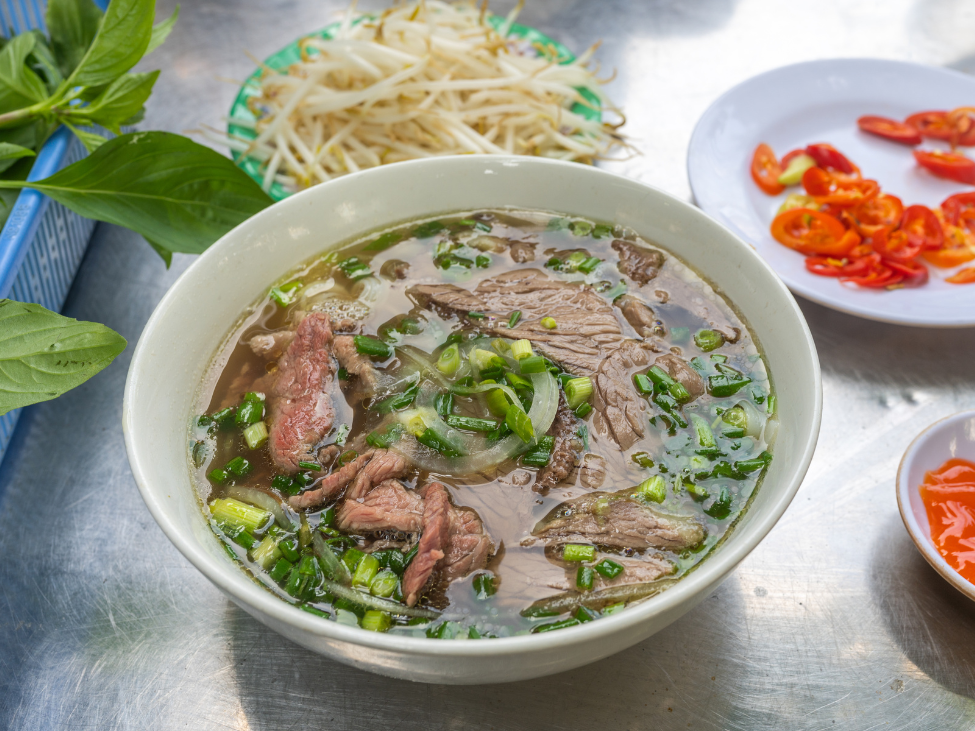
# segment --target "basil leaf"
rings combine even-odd
[[[80,108],[71,114],[72,121],[83,120],[82,124],[99,124],[119,134],[119,125],[129,119],[140,111],[151,94],[153,86],[160,72],[155,71],[150,73],[125,74],[114,81],[86,107]]]
[[[93,86],[107,84],[133,67],[143,56],[150,40],[154,16],[155,0],[112,0],[109,5],[96,35],[86,53],[67,81],[66,86]]]
[[[34,49],[36,41],[34,34],[26,33],[13,37],[0,52],[0,105],[1,109],[18,109],[45,100],[49,95],[43,82],[26,64],[26,59]]]
[[[154,26],[153,26],[149,43],[144,54],[147,55],[163,44],[175,25],[179,15],[180,6],[177,5],[172,16],[166,20]]]
[[[29,67],[44,81],[48,94],[53,94],[62,82],[63,78],[55,58],[48,44],[47,39],[40,30],[35,29],[30,32],[35,36],[35,45],[27,60]]]
[[[101,146],[107,139],[99,134],[80,129],[70,123],[66,122],[64,123],[82,143],[88,152],[92,152]]]
[[[153,242],[154,247],[172,252],[201,253],[233,227],[272,204],[270,197],[248,176],[229,159],[209,148],[172,133],[153,131],[122,135],[106,142],[88,157],[41,181],[27,182],[24,186],[39,190],[82,216],[123,226],[141,234]]]
[[[48,310],[36,304],[27,304],[5,299],[0,301],[0,415],[30,404],[55,398],[86,381],[111,363],[125,348],[126,340],[104,325],[74,320]]]
[[[46,13],[47,26],[51,41],[51,46],[61,72],[65,77],[72,73],[86,53],[97,33],[102,19],[102,12],[92,0],[49,0]]]
[[[148,243],[153,249],[163,260],[167,269],[171,268],[173,252],[162,246],[156,243],[150,238],[144,237]]]
[[[0,173],[11,167],[18,159],[26,157],[34,157],[36,153],[32,149],[15,144],[0,142]]]

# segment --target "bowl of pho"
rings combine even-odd
[[[771,529],[797,491],[815,448],[821,413],[820,365],[805,320],[788,290],[751,248],[697,209],[656,189],[591,167],[546,159],[463,156],[401,163],[351,175],[294,195],[247,221],[215,244],[190,267],[156,308],[135,350],[126,385],[123,415],[129,463],[152,515],[180,551],[231,600],[276,632],[325,656],[378,673],[425,682],[490,683],[542,676],[604,658],[666,627],[710,593]]]

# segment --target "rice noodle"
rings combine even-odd
[[[412,0],[375,16],[354,13],[354,2],[331,40],[311,37],[299,41],[302,59],[282,72],[264,68],[257,93],[247,102],[257,118],[254,141],[222,136],[223,143],[264,163],[263,187],[267,190],[276,180],[292,191],[355,171],[397,161],[448,154],[513,152],[591,163],[617,148],[629,149],[619,130],[623,116],[599,88],[600,82],[588,67],[595,46],[569,64],[556,63],[553,49],[532,48],[522,39],[505,37],[521,6],[520,2],[497,31],[486,21],[484,12],[470,1],[452,4],[438,0]],[[619,118],[616,124],[591,120],[571,111],[573,105],[593,106],[577,89],[593,92],[602,112]]]

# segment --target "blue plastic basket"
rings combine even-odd
[[[0,297],[41,304],[51,310],[60,311],[96,223],[82,217],[35,191],[24,189],[19,195],[7,221],[0,233]],[[39,153],[29,176],[29,180],[40,180],[87,155],[85,148],[69,130],[61,128],[48,140]],[[0,0],[0,32],[7,38],[33,28],[45,29],[44,16],[45,3],[38,0]],[[0,461],[2,459],[21,411],[15,410],[0,417]],[[109,0],[95,0],[104,10]]]

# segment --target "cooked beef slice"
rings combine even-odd
[[[467,575],[472,572],[486,567],[492,548],[492,543],[484,528],[481,519],[473,509],[450,506],[449,514],[448,543],[439,578],[441,582],[447,583]]]
[[[516,241],[511,243],[509,253],[512,259],[517,263],[527,263],[535,260],[535,249],[537,244],[535,242],[521,241]]]
[[[359,456],[328,475],[313,489],[292,497],[288,501],[290,506],[296,510],[300,510],[318,506],[330,501],[341,493],[365,467],[372,459],[374,452],[370,451]]]
[[[654,279],[664,263],[664,254],[658,250],[646,248],[630,242],[617,239],[612,242],[611,246],[619,255],[618,270],[633,281],[639,284],[645,284]]]
[[[392,281],[405,279],[408,274],[410,266],[407,262],[401,260],[389,259],[380,267],[380,274],[388,280]]]
[[[627,321],[641,337],[648,338],[663,332],[662,328],[654,312],[648,305],[638,298],[629,294],[623,294],[614,301],[614,305],[619,309]]]
[[[346,495],[346,500],[357,500],[364,497],[377,485],[390,479],[402,477],[410,470],[411,465],[407,458],[400,453],[382,449],[372,450],[372,458],[356,476]]]
[[[690,395],[692,401],[705,393],[705,384],[701,375],[691,367],[688,363],[678,356],[673,354],[666,354],[657,357],[653,364],[662,368],[673,378],[683,385]]]
[[[369,357],[359,353],[356,348],[353,335],[342,335],[335,337],[333,344],[333,351],[340,366],[346,369],[347,373],[358,378],[358,389],[363,395],[368,396],[375,394],[378,389],[378,381],[379,373],[374,367]]]
[[[421,306],[429,306],[448,316],[482,312],[495,319],[470,321],[489,334],[514,339],[530,339],[539,351],[574,374],[593,377],[595,387],[594,406],[601,412],[593,424],[600,435],[609,434],[626,450],[644,434],[643,415],[645,403],[632,386],[630,369],[638,369],[651,361],[657,346],[624,337],[611,304],[587,285],[553,279],[535,268],[510,271],[483,281],[472,292],[450,284],[416,285],[407,292]],[[522,317],[516,328],[500,327],[515,309],[521,311]],[[543,327],[540,320],[545,317],[553,317],[558,325],[554,331]]]
[[[256,335],[251,338],[248,343],[253,353],[259,357],[269,360],[275,360],[281,357],[290,344],[296,334],[293,330],[283,330],[274,332]]]
[[[612,579],[606,578],[596,571],[594,584],[592,590],[597,591],[608,587],[651,582],[674,573],[677,568],[669,561],[659,556],[648,556],[641,559],[627,559],[616,556],[608,556],[609,559],[623,566],[624,571]],[[576,589],[578,563],[566,567],[566,581],[552,586],[557,589],[568,590]],[[598,562],[605,557],[599,557]]]
[[[276,466],[283,472],[292,473],[298,471],[298,461],[312,458],[312,451],[332,427],[334,411],[329,394],[335,371],[330,349],[332,334],[328,316],[323,313],[310,313],[297,326],[294,337],[279,360],[268,394],[270,426],[269,451]]]
[[[704,537],[704,529],[698,521],[691,517],[671,515],[659,511],[630,496],[631,488],[614,493],[596,492],[560,504],[535,526],[532,534],[553,544],[578,542],[595,544],[613,548],[642,550],[648,548],[682,549],[699,544]]]
[[[450,507],[449,497],[445,488],[441,483],[432,483],[424,488],[423,496],[424,500],[422,523],[422,531],[417,552],[404,573],[402,581],[402,590],[408,606],[415,605],[438,563],[444,558],[449,541]]]
[[[606,466],[605,459],[601,456],[594,454],[586,454],[583,459],[582,465],[580,471],[580,478],[583,485],[591,489],[596,489],[601,487],[606,477]]]
[[[420,532],[425,502],[413,491],[406,489],[398,480],[390,479],[381,483],[360,499],[345,499],[336,513],[335,527],[344,532],[363,535],[383,531],[397,531],[405,533],[413,533]]]
[[[573,412],[569,409],[565,399],[564,393],[559,391],[559,406],[553,423],[549,430],[548,434],[554,437],[554,443],[549,463],[538,472],[535,484],[540,490],[546,490],[555,486],[564,480],[572,472],[582,446],[577,433],[579,421]]]
[[[318,462],[321,467],[326,469],[330,468],[341,453],[343,448],[336,444],[329,444],[319,449],[317,454]]]

